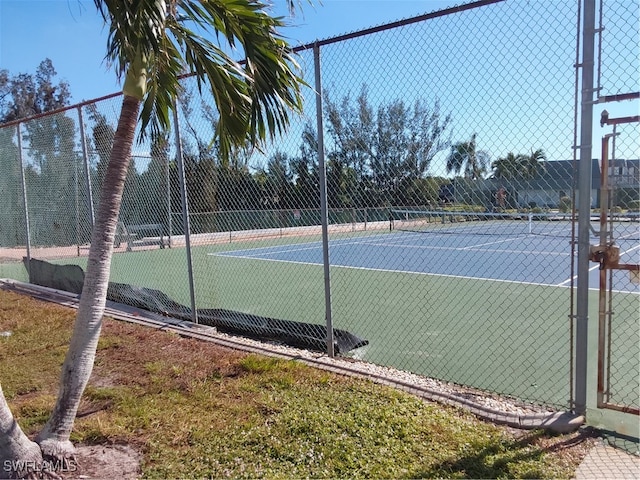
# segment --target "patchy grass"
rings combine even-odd
[[[151,478],[229,477],[238,478],[346,477],[361,478],[571,478],[589,443],[579,434],[553,436],[542,432],[521,432],[485,423],[460,410],[429,403],[390,388],[309,368],[299,363],[246,354],[170,333],[106,319],[91,381],[84,394],[72,440],[81,444],[127,444],[143,452],[142,475]],[[33,435],[43,426],[55,400],[59,372],[74,319],[74,311],[0,290],[0,331],[12,331],[11,337],[0,337],[0,381],[15,416],[28,434]]]

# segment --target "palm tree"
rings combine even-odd
[[[504,157],[502,157],[492,163],[493,178],[500,179],[516,183],[511,187],[515,189],[518,185],[528,191],[526,187],[525,182],[536,177],[545,166],[542,162],[547,159],[542,148],[532,152],[528,155],[524,154],[515,154],[510,152]]]
[[[534,150],[528,155],[521,155],[520,177],[523,181],[523,183],[530,181],[539,175],[545,168],[546,155],[542,149]],[[529,204],[529,200],[528,193],[530,189],[525,187],[525,204]]]
[[[493,178],[509,180],[517,179],[528,180],[536,177],[544,167],[543,163],[547,158],[542,148],[532,152],[528,155],[522,154],[515,154],[511,152],[495,161],[491,165],[493,172]]]
[[[265,5],[255,0],[94,0],[98,10],[109,25],[107,56],[120,78],[124,76],[121,112],[103,185],[90,247],[84,286],[69,348],[62,369],[58,399],[49,420],[34,442],[26,437],[11,414],[0,387],[0,466],[14,465],[13,471],[0,471],[0,475],[33,475],[46,458],[63,460],[72,458],[74,449],[69,439],[80,400],[92,370],[105,307],[115,230],[137,125],[141,121],[141,139],[150,127],[153,135],[168,129],[170,116],[179,92],[179,76],[186,71],[195,73],[200,88],[207,86],[212,92],[219,114],[216,135],[222,156],[228,155],[235,145],[243,145],[246,141],[255,144],[282,131],[288,125],[290,112],[302,110],[301,81],[289,46],[276,30],[285,24],[264,11]],[[226,40],[231,47],[242,47],[246,59],[244,65],[235,61],[204,35]]]
[[[491,167],[493,171],[493,177],[497,179],[510,180],[520,177],[522,172],[521,171],[524,157],[520,154],[516,154],[509,152],[506,156],[498,159],[491,164]]]
[[[546,155],[542,149],[540,149],[531,152],[529,155],[522,155],[521,173],[522,179],[528,180],[532,179],[539,175],[544,168],[544,163],[546,160]]]
[[[481,178],[487,171],[489,163],[489,154],[481,150],[477,150],[476,139],[477,135],[474,133],[469,141],[457,143],[451,147],[451,151],[447,159],[446,168],[447,173],[453,172],[457,174],[464,170],[464,176],[475,180]]]

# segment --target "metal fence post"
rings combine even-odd
[[[172,218],[172,207],[171,190],[170,167],[170,160],[167,154],[165,165],[166,186],[167,204],[168,233],[169,241],[169,246],[172,246],[173,227]]]
[[[595,0],[584,0],[583,36],[581,111],[579,170],[578,189],[578,254],[577,277],[575,369],[575,413],[581,415],[586,414],[587,392],[588,330],[588,316],[590,233],[590,219],[592,176],[592,140],[593,118],[594,73],[595,25]]]
[[[20,173],[21,179],[24,214],[25,224],[26,242],[27,266],[28,276],[30,282],[31,276],[30,263],[31,257],[30,230],[27,195],[26,182],[24,170],[23,152],[21,134],[21,123],[16,124],[16,129],[18,144],[18,148],[20,167]]]
[[[95,223],[95,218],[93,198],[88,153],[86,141],[84,122],[82,111],[82,107],[78,105],[78,111],[79,121],[81,140],[82,152],[84,163],[84,169],[86,180],[88,211],[89,211],[91,228],[92,230]]]
[[[318,142],[317,149],[319,165],[319,173],[321,212],[322,241],[325,293],[325,316],[327,332],[327,352],[329,357],[335,357],[331,297],[330,267],[328,237],[328,219],[327,196],[326,169],[324,154],[323,123],[322,100],[322,90],[320,66],[320,51],[319,46],[316,42],[313,47],[314,57],[315,83],[316,95],[316,113]]]
[[[191,313],[192,321],[197,324],[198,320],[196,305],[195,294],[191,249],[190,238],[190,228],[186,182],[184,167],[184,162],[181,143],[177,100],[174,106],[174,121],[176,145],[176,154],[177,158],[179,182],[181,195],[183,224],[185,236],[189,285],[191,308]]]

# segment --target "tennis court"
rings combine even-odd
[[[400,223],[395,222],[395,232],[334,240],[330,244],[330,262],[332,266],[348,268],[419,274],[445,275],[463,278],[555,286],[568,286],[571,282],[570,226],[568,221],[531,220],[528,216],[510,218],[504,215],[470,214],[430,214],[427,221],[416,217],[410,218],[407,212],[408,219]],[[322,265],[322,244],[318,241],[313,243],[291,244],[235,250],[218,254],[230,257],[256,259],[267,261]],[[640,245],[638,241],[638,223],[625,222],[616,241],[620,247],[621,263],[637,263],[640,258]],[[618,282],[617,286],[622,292],[638,293],[638,285],[628,282]],[[598,264],[591,266],[590,286],[598,287]],[[453,218],[474,215],[475,219],[465,218],[458,222]],[[598,243],[596,231],[592,242]]]
[[[344,329],[370,341],[368,346],[353,352],[354,356],[374,363],[392,366],[419,374],[564,409],[570,397],[571,343],[571,250],[568,236],[541,234],[539,225],[511,221],[453,221],[440,219],[419,226],[394,224],[394,229],[332,234],[329,243],[333,328]],[[192,250],[197,308],[220,308],[263,316],[323,325],[325,321],[325,300],[322,243],[319,235],[304,235],[193,246]],[[120,251],[113,257],[111,281],[160,289],[177,302],[189,305],[189,293],[184,248]],[[628,272],[616,272],[616,333],[637,337],[638,286],[629,280]],[[589,376],[595,383],[597,363],[598,264],[591,265]],[[627,233],[620,243],[621,262],[638,263],[637,223],[626,222]],[[618,362],[622,369],[636,369],[640,342],[631,340]],[[631,378],[617,394],[625,398],[635,398],[639,389],[637,375],[619,370],[620,378]],[[85,266],[85,257],[57,261]]]
[[[355,355],[369,361],[546,404],[565,406],[569,396],[571,329],[570,311],[571,251],[568,237],[528,233],[528,225],[513,227],[524,231],[505,231],[505,224],[479,227],[463,222],[433,231],[417,233],[398,230],[346,236],[333,236],[329,243],[334,327],[347,329],[369,340],[370,344]],[[228,308],[247,308],[246,295],[251,295],[250,312],[320,323],[324,322],[323,278],[321,240],[317,239],[304,241],[280,241],[275,244],[253,244],[242,247],[207,247],[207,270],[198,276],[215,286],[216,300]],[[596,362],[598,264],[591,266],[590,326],[590,369],[595,380]],[[617,272],[619,312],[637,312],[638,288],[623,272]],[[640,248],[633,234],[621,242],[621,262],[637,262]],[[619,332],[634,332],[635,318],[618,315]],[[635,368],[632,359],[640,352],[628,350],[628,368]],[[625,395],[636,395],[638,384],[625,387]]]

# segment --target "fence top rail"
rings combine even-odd
[[[0,124],[0,129],[6,128],[14,126],[48,116],[54,115],[79,108],[122,95],[122,92],[118,92],[110,94],[90,100],[86,100],[76,104],[48,111]]]
[[[453,14],[489,5],[506,1],[507,0],[479,0],[477,1],[468,3],[408,18],[357,31],[328,38],[323,40],[319,40],[292,48],[295,53],[312,49],[316,46],[324,46],[388,30],[403,26]]]
[[[324,46],[400,27],[473,9],[489,5],[506,1],[507,0],[478,0],[476,1],[416,16],[345,34],[340,35],[294,47],[292,51],[296,53],[312,49],[317,46]],[[58,114],[109,99],[122,95],[122,92],[116,92],[107,95],[84,101],[68,106],[22,118],[0,124],[0,129],[7,128],[38,119],[46,116]],[[180,79],[188,78],[196,74],[190,73],[179,76]],[[244,60],[238,62],[243,64]]]

